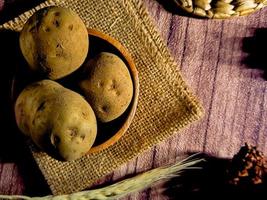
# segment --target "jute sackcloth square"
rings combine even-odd
[[[96,180],[105,175],[111,172],[118,167],[159,142],[174,134],[179,130],[192,122],[197,120],[202,116],[203,110],[199,103],[189,90],[178,71],[178,67],[161,38],[147,12],[140,0],[67,0],[63,1],[51,0],[43,3],[35,8],[0,26],[0,28],[10,29],[16,31],[20,31],[26,20],[37,10],[43,7],[51,5],[58,5],[70,8],[76,12],[84,21],[87,27],[99,30],[115,38],[119,41],[127,48],[134,60],[139,74],[140,88],[139,101],[135,117],[127,132],[117,143],[101,152],[89,155],[75,161],[69,162],[62,162],[54,159],[42,152],[33,151],[33,155],[38,165],[54,194],[70,193],[82,190],[86,188]]]

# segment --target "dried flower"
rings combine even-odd
[[[240,151],[233,157],[232,161],[231,166],[228,173],[229,175],[229,183],[235,185],[243,184],[250,185],[255,185],[260,184],[264,182],[264,176],[266,175],[267,171],[267,161],[262,152],[258,151],[256,147],[254,146],[248,145],[246,142],[245,146],[241,147]]]

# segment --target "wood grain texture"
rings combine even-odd
[[[164,1],[158,2],[151,0],[146,0],[145,3],[162,37],[167,44],[172,54],[180,67],[180,70],[187,83],[203,103],[206,113],[204,118],[199,122],[190,126],[173,137],[150,150],[119,170],[128,173],[133,173],[159,166],[173,159],[183,153],[192,152],[203,152],[215,157],[222,158],[231,158],[245,142],[255,145],[261,150],[266,153],[267,152],[266,139],[266,124],[265,120],[267,116],[266,108],[266,77],[264,77],[264,72],[267,68],[267,62],[263,60],[264,54],[257,55],[261,48],[265,49],[267,43],[265,38],[267,34],[266,30],[267,24],[264,20],[267,14],[267,9],[261,10],[249,16],[236,18],[229,20],[206,20],[186,17],[178,15],[174,8],[169,13],[164,9],[166,6]],[[136,195],[131,195],[130,199],[146,199],[148,196],[151,199],[168,199],[168,197],[158,193],[161,187],[155,187],[146,191]],[[248,46],[246,51],[244,46]]]
[[[130,162],[122,166],[117,170],[95,183],[95,187],[112,183],[127,177],[162,165],[166,163],[172,163],[180,154],[194,152],[203,152],[217,158],[231,158],[245,142],[255,145],[262,151],[267,154],[267,146],[266,142],[267,134],[267,98],[266,77],[267,62],[263,53],[267,46],[267,23],[265,19],[267,15],[267,8],[245,17],[240,17],[228,20],[210,20],[198,19],[184,16],[174,8],[167,5],[166,1],[143,0],[162,37],[179,66],[182,75],[192,90],[202,102],[206,112],[204,118],[199,122],[191,125],[167,140],[159,144]],[[31,190],[25,179],[24,171],[18,170],[20,164],[16,160],[12,162],[0,161],[0,193],[20,194]],[[162,190],[160,185],[130,196],[123,199],[170,199]],[[39,194],[47,194],[50,192],[46,189]],[[38,170],[33,164],[30,169]]]

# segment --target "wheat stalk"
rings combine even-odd
[[[174,164],[170,166],[166,166],[153,169],[131,178],[124,180],[112,185],[103,188],[79,192],[67,195],[51,196],[53,195],[41,197],[32,197],[17,195],[0,195],[0,199],[14,199],[35,200],[106,200],[117,199],[129,194],[142,190],[143,190],[160,181],[169,179],[175,177],[180,176],[181,172],[185,170],[192,169],[197,169],[201,168],[192,166],[204,160],[202,159],[198,159],[194,158],[195,155],[188,157],[185,159]]]

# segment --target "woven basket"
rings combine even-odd
[[[267,0],[168,0],[170,1],[174,1],[175,4],[187,12],[193,15],[208,18],[218,19],[222,19],[229,18],[237,16],[242,16],[247,15],[266,6],[267,4]]]

